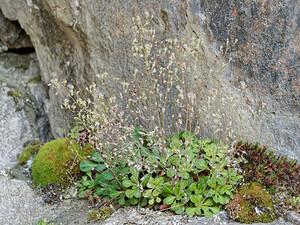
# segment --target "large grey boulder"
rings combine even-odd
[[[43,79],[47,84],[52,79],[66,80],[80,90],[96,79],[94,75],[106,71],[112,77],[117,75],[126,80],[132,74],[135,68],[140,63],[131,56],[132,30],[132,16],[143,15],[144,11],[149,11],[154,18],[151,24],[156,31],[159,39],[171,37],[184,38],[188,40],[193,37],[198,38],[202,41],[203,47],[197,65],[197,71],[202,78],[197,81],[198,88],[205,91],[205,84],[208,79],[219,92],[219,96],[233,97],[235,105],[224,110],[226,116],[230,115],[233,121],[232,129],[236,132],[238,138],[268,145],[270,149],[286,154],[290,157],[300,159],[299,151],[300,147],[299,86],[299,69],[296,65],[297,57],[297,40],[299,8],[297,1],[261,1],[257,2],[247,1],[243,3],[237,0],[228,2],[196,0],[178,1],[157,1],[153,0],[145,1],[104,1],[100,2],[84,0],[80,1],[56,0],[24,1],[20,0],[0,0],[0,6],[5,17],[13,21],[18,21],[30,37],[39,59]],[[69,128],[72,121],[72,116],[61,110],[59,106],[63,101],[64,96],[55,94],[56,90],[49,88],[49,99],[46,108],[54,136],[58,127]],[[215,61],[217,52],[221,44],[225,49],[227,38],[231,44],[237,37],[238,41],[234,48],[228,50],[228,57],[232,58],[231,62],[224,67],[224,71],[217,76],[217,71],[223,64],[223,59],[217,59],[212,71],[213,75],[208,78],[206,74]],[[261,116],[257,116],[265,102],[270,110],[262,110]],[[207,136],[212,136],[212,130],[207,126]]]

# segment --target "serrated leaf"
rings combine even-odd
[[[169,159],[172,164],[172,165],[177,166],[180,164],[180,160],[176,154],[175,156],[171,156]]]
[[[196,214],[199,216],[203,215],[202,214],[201,208],[199,207],[197,208],[196,209]]]
[[[132,187],[130,186],[134,185],[134,183],[128,179],[124,179],[126,180],[123,180],[122,185],[127,188]]]
[[[175,200],[175,196],[169,196],[171,197],[166,197],[163,201],[163,203],[167,205],[171,205],[174,201]]]

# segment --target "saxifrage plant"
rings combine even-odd
[[[139,204],[143,207],[147,205],[153,205],[157,203],[166,205],[166,208],[174,211],[178,214],[185,212],[189,215],[204,215],[208,217],[218,213],[221,206],[227,204],[233,197],[233,187],[241,177],[234,169],[227,166],[228,161],[231,160],[228,154],[228,148],[221,143],[215,143],[208,139],[204,140],[200,140],[188,133],[183,132],[179,135],[174,135],[168,140],[169,144],[168,148],[170,153],[168,157],[161,156],[159,152],[150,152],[143,160],[152,162],[154,158],[159,158],[159,165],[154,173],[150,174],[143,168],[129,167],[126,163],[119,161],[117,167],[109,168],[105,163],[100,154],[94,153],[91,161],[85,161],[81,162],[80,169],[88,175],[82,178],[80,186],[80,196],[85,196],[85,193],[92,191],[90,198],[95,198],[116,200],[120,205],[134,205]],[[191,139],[190,145],[185,146],[183,145],[185,139]],[[186,152],[186,155],[179,155],[179,149]]]
[[[228,107],[230,100],[225,98],[218,99],[218,91],[213,88],[213,84],[207,84],[207,97],[203,100],[199,90],[194,85],[194,81],[202,76],[206,79],[212,73],[201,75],[196,73],[196,68],[190,67],[197,62],[197,55],[201,50],[201,42],[192,39],[188,44],[183,40],[169,40],[156,41],[155,36],[155,31],[149,28],[152,19],[148,13],[144,24],[139,16],[134,19],[134,25],[133,56],[139,58],[141,65],[128,80],[122,80],[118,77],[111,78],[105,73],[97,76],[98,81],[86,88],[88,98],[82,99],[80,91],[75,91],[75,87],[63,79],[61,86],[57,80],[52,80],[52,85],[67,96],[63,106],[77,115],[75,119],[80,121],[79,125],[83,126],[90,142],[97,150],[90,161],[81,162],[81,170],[87,174],[82,180],[80,186],[80,196],[89,196],[91,201],[102,198],[117,200],[119,204],[128,205],[139,204],[143,206],[161,203],[166,207],[178,213],[186,212],[191,215],[204,213],[207,217],[217,212],[220,205],[227,203],[232,196],[231,192],[239,177],[237,170],[238,162],[233,156],[231,147],[227,146],[228,140],[234,138],[231,130],[230,115],[224,116],[222,112],[223,108]],[[197,138],[207,133],[208,126],[213,128],[213,140],[224,138],[225,144],[207,139],[203,140]],[[227,121],[228,127],[224,126],[223,121]]]

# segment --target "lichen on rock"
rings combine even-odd
[[[243,187],[235,194],[234,199],[230,201],[226,207],[228,212],[233,219],[243,223],[257,223],[261,222],[266,223],[274,221],[277,217],[275,213],[275,210],[273,206],[273,202],[271,200],[271,196],[268,192],[264,190],[262,185],[257,182],[250,182]]]
[[[91,145],[87,145],[83,147],[76,143],[76,141],[71,139],[66,138],[64,139],[58,139],[51,141],[47,143],[42,147],[34,160],[32,170],[33,179],[39,187],[46,187],[50,184],[57,184],[59,183],[63,186],[67,186],[77,179],[78,175],[80,174],[80,170],[79,165],[81,161],[89,156],[94,152],[94,148]]]

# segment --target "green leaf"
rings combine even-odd
[[[191,192],[192,191],[196,191],[197,189],[197,183],[192,183],[189,188]]]
[[[204,203],[203,205],[208,206],[213,206],[214,205],[214,201],[210,198],[208,198]]]
[[[183,172],[179,173],[179,176],[185,179],[189,179],[190,177],[189,173],[187,172]]]
[[[148,188],[155,188],[155,184],[153,183],[155,183],[155,179],[151,177],[149,180],[149,181],[147,185]]]
[[[80,182],[85,186],[89,186],[91,184],[90,180],[85,180]]]
[[[201,205],[204,198],[202,195],[192,195],[191,198],[191,202],[192,202],[198,206],[200,206],[200,203]]]
[[[136,205],[138,203],[138,199],[134,197],[133,198],[129,198],[131,199],[129,200],[132,205]]]
[[[202,209],[204,213],[205,217],[209,218],[213,217],[213,213],[210,212],[209,207],[205,206],[203,206]]]
[[[177,155],[173,155],[175,156],[171,156],[169,159],[172,164],[176,166],[178,166],[180,164],[180,160]]]
[[[198,208],[193,207],[189,207],[186,209],[186,213],[190,216],[194,216],[196,212],[196,209]]]
[[[219,185],[225,185],[226,181],[226,179],[225,178],[220,176],[220,177],[217,178],[217,181]]]
[[[162,176],[158,178],[157,181],[157,185],[161,187],[164,183],[164,177]]]
[[[161,188],[157,188],[153,191],[152,195],[155,197],[159,196],[162,192],[162,189]]]
[[[163,193],[166,194],[175,194],[174,189],[174,187],[172,185],[168,184],[164,184],[162,190],[163,188]]]
[[[123,180],[122,185],[127,188],[132,187],[130,186],[134,185],[134,183],[128,179],[124,179],[126,180]]]
[[[98,152],[96,152],[92,154],[92,160],[95,162],[100,163],[104,163],[104,161],[100,153]]]
[[[117,197],[121,194],[123,193],[120,191],[113,191],[111,192],[110,193],[110,197],[112,198],[116,198]]]
[[[137,190],[131,189],[129,189],[125,191],[125,193],[126,197],[131,198],[132,198],[136,191]]]
[[[199,159],[196,164],[196,167],[201,170],[209,170],[208,164],[207,160],[201,159]]]
[[[145,198],[149,198],[151,196],[152,192],[153,189],[149,189],[145,191],[144,191],[143,195]]]
[[[140,190],[136,190],[134,194],[133,193],[134,197],[139,198],[141,197],[141,191]]]
[[[118,202],[120,205],[124,205],[125,203],[125,197],[122,197],[122,198],[118,200]]]
[[[226,204],[226,200],[223,196],[219,196],[219,203],[223,204],[222,205]]]
[[[130,170],[130,171],[132,175],[130,178],[133,182],[137,184],[139,180],[139,172],[135,167],[131,167]]]
[[[92,170],[96,167],[97,167],[98,164],[90,162],[91,161],[84,160],[86,161],[82,161],[80,164],[80,170],[84,172],[88,172]]]
[[[213,200],[215,203],[219,203],[219,195],[215,195],[214,197],[213,195]]]
[[[180,205],[180,207],[179,205],[175,211],[176,214],[182,214],[184,211],[184,206]]]
[[[105,171],[103,175],[106,180],[108,180],[108,181],[113,179],[114,177],[114,175],[112,171],[110,170],[106,170],[108,171]]]
[[[189,202],[189,198],[187,197],[183,198],[181,200],[182,205],[183,204],[187,204],[185,203]]]
[[[153,198],[149,200],[149,204],[152,205],[154,204],[154,198]]]
[[[122,170],[123,173],[125,174],[129,174],[130,172],[130,167],[124,167]]]
[[[98,164],[95,169],[99,172],[100,172],[104,171],[107,167],[106,168],[105,164]]]
[[[141,207],[145,207],[147,205],[148,201],[148,199],[146,198],[142,198],[141,202],[140,203]]]
[[[167,172],[167,176],[171,178],[172,178],[176,175],[176,171],[174,169],[170,168],[168,168]]]
[[[216,182],[216,174],[214,173],[209,179],[207,183],[209,187],[215,186]]]
[[[146,187],[148,182],[149,182],[150,176],[151,178],[150,174],[147,174],[141,178],[142,183],[141,181],[141,183],[144,188]]]
[[[163,203],[167,205],[171,205],[174,201],[175,200],[175,196],[169,196],[171,197],[166,197],[163,201]]]
[[[160,203],[161,202],[161,198],[159,197],[157,197],[156,200],[157,203]]]
[[[216,215],[219,214],[220,210],[219,207],[209,207],[209,208],[213,213],[214,214]]]

